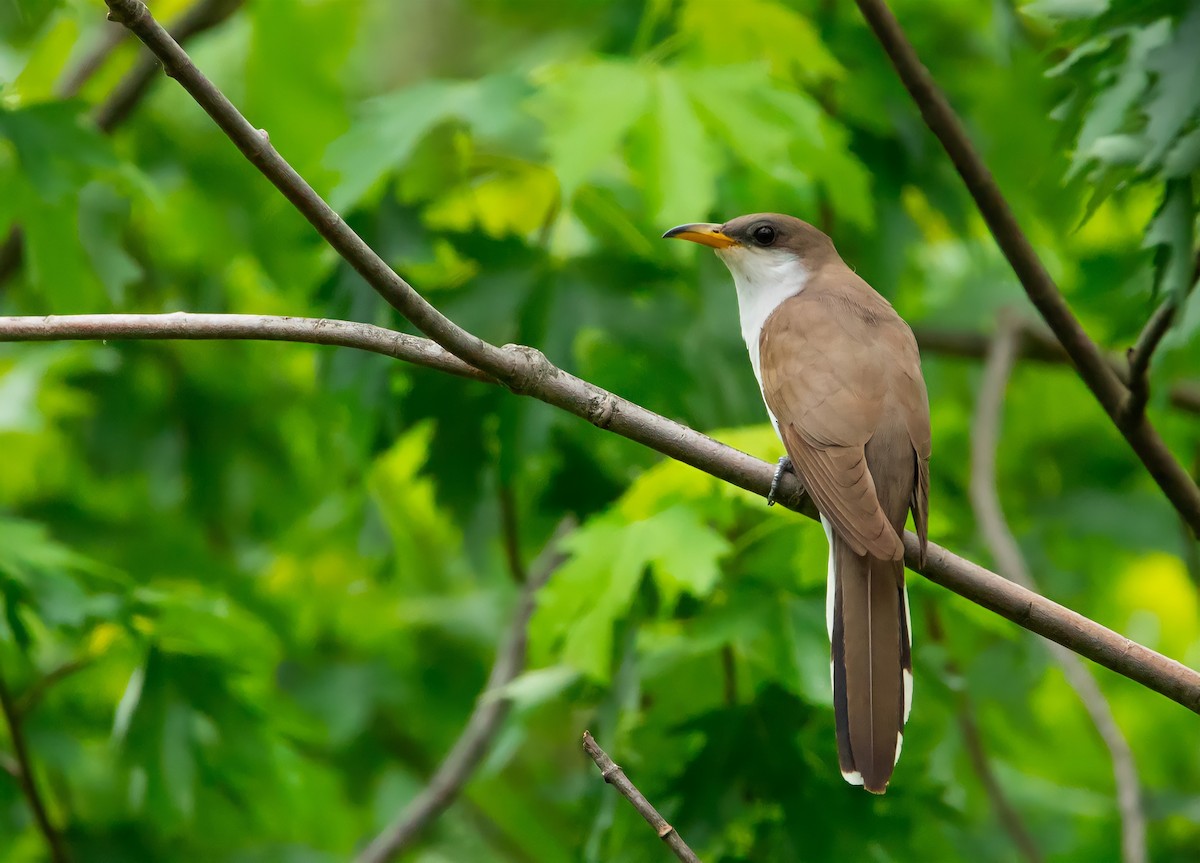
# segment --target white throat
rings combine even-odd
[[[780,304],[803,290],[811,273],[793,253],[779,249],[748,248],[743,245],[717,251],[733,276],[738,300],[741,327],[755,376],[761,389],[760,335],[765,322]]]

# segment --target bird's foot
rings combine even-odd
[[[782,478],[785,473],[790,472],[794,473],[794,469],[790,457],[784,454],[778,461],[777,465],[769,491],[767,498],[767,507],[775,505],[777,492]]]

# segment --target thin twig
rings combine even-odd
[[[993,337],[981,331],[915,326],[913,330],[923,355],[932,354],[981,359],[987,354]],[[1019,355],[1021,359],[1056,365],[1071,365],[1070,359],[1060,342],[1042,326],[1035,326],[1026,322],[1022,327]],[[1168,391],[1168,400],[1173,408],[1192,413],[1200,413],[1200,381],[1184,381],[1173,384]],[[1123,383],[1128,385],[1129,367],[1127,359],[1114,353],[1108,353],[1105,359]]]
[[[1029,863],[1041,863],[1042,855],[1018,811],[1008,799],[993,770],[975,717],[972,701],[965,689],[954,686],[953,693],[957,705],[956,719],[971,766],[978,777],[1002,827],[1018,850]],[[930,602],[925,605],[925,617],[930,643],[942,646],[945,656],[944,663],[947,679],[961,679],[961,670],[949,651],[937,604]]]
[[[68,857],[60,834],[51,822],[35,777],[33,764],[27,745],[21,719],[4,679],[0,674],[0,710],[6,722],[13,750],[13,760],[16,771],[16,777],[32,813],[38,829],[44,838],[53,863],[68,863]]]
[[[350,347],[383,355],[472,380],[494,382],[491,378],[459,360],[431,341],[370,324],[339,320],[257,315],[188,313],[179,312],[163,314],[121,314],[0,317],[0,342],[34,342],[76,340],[255,340],[295,342]]]
[[[685,863],[700,863],[700,859],[690,848],[674,828],[664,819],[647,799],[628,778],[623,771],[596,742],[589,731],[583,733],[583,748],[595,763],[605,781],[612,786],[624,797],[655,831],[659,838],[665,842],[679,860]]]
[[[1005,519],[999,496],[996,475],[996,455],[999,441],[1005,390],[1014,364],[1019,335],[1013,322],[1002,319],[993,347],[986,361],[971,438],[972,442],[970,495],[980,530],[1003,576],[1033,591],[1036,586],[1023,554]],[[1140,786],[1131,750],[1112,713],[1111,708],[1090,672],[1073,652],[1057,644],[1047,644],[1050,652],[1079,698],[1110,754],[1122,824],[1122,850],[1124,863],[1146,863],[1145,823]]]
[[[271,146],[266,133],[253,128],[221,92],[197,70],[183,50],[160,27],[140,0],[106,0],[114,18],[123,22],[157,54],[168,70],[263,174],[286,196],[341,256],[385,299],[443,348],[501,382],[513,392],[532,396],[751,492],[766,496],[775,470],[769,466],[555,367],[536,349],[518,345],[495,347],[462,329],[432,307],[357,236]],[[1076,613],[1005,580],[983,568],[930,543],[927,561],[923,559],[915,535],[905,535],[906,563],[916,571],[1033,631],[1052,639],[1167,696],[1200,713],[1200,673],[1134,643]],[[784,475],[779,503],[815,518],[815,514],[796,477]]]
[[[422,792],[356,857],[357,863],[384,863],[395,858],[413,844],[423,830],[451,805],[486,755],[496,733],[508,712],[511,702],[496,692],[520,674],[525,664],[529,622],[536,605],[536,594],[566,557],[559,547],[562,540],[576,525],[570,516],[562,521],[531,568],[531,573],[524,586],[512,621],[482,692],[461,734]]]
[[[885,0],[856,0],[859,7],[927,123],[957,169],[992,234],[1029,297],[1065,349],[1081,377],[1152,476],[1195,533],[1200,538],[1200,490],[1144,415],[1134,424],[1123,420],[1128,391],[1076,318],[1026,237],[988,168],[973,147],[958,117],[915,51]]]
[[[1151,316],[1140,334],[1134,347],[1130,348],[1127,355],[1128,363],[1128,394],[1121,418],[1122,423],[1129,425],[1138,423],[1144,414],[1149,395],[1148,373],[1152,356],[1174,320],[1176,313],[1176,301],[1172,298],[1162,303]]]
[[[128,37],[128,31],[119,26],[110,24],[105,27],[98,42],[62,75],[55,88],[56,94],[59,98],[68,99],[75,97],[83,87],[105,64],[114,52]]]
[[[504,549],[510,575],[518,584],[527,581],[527,574],[521,551],[518,506],[515,492],[509,483],[501,481],[498,493],[498,498],[501,522],[501,531]]]
[[[14,707],[17,716],[22,720],[40,703],[50,689],[65,679],[91,666],[95,659],[87,658],[70,660],[59,665],[40,677],[15,700]]]
[[[134,65],[103,104],[97,110],[94,118],[97,125],[103,132],[110,132],[125,121],[135,108],[143,99],[159,70],[159,65],[154,55],[144,51]],[[171,25],[170,32],[175,41],[182,44],[228,19],[246,0],[199,0]]]

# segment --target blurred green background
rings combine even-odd
[[[1022,860],[962,736],[973,721],[991,774],[1046,860],[1119,860],[1120,829],[1108,752],[1037,638],[913,575],[916,703],[891,791],[878,800],[844,784],[837,772],[824,626],[825,539],[818,526],[530,399],[350,350],[284,344],[143,342],[0,345],[0,676],[19,710],[35,777],[72,860],[334,861],[347,859],[421,789],[471,712],[519,594],[518,577],[568,512],[582,520],[530,626],[530,670],[506,689],[514,707],[464,794],[405,859],[424,861],[664,861],[670,853],[601,778],[578,744],[588,727],[706,861]],[[503,2],[499,0],[251,0],[187,44],[195,60],[356,229],[443,312],[490,341],[531,343],[573,373],[766,459],[780,454],[741,344],[729,274],[707,251],[657,240],[667,226],[761,210],[792,212],[830,232],[843,255],[922,333],[989,334],[1004,307],[1034,318],[1022,291],[853,4],[815,0]],[[99,0],[0,1],[0,231],[9,236],[0,314],[209,311],[342,317],[410,329],[337,258],[174,83],[162,78],[111,135],[93,119],[138,57],[130,40],[121,41],[70,99],[61,82],[116,33]],[[1194,277],[1196,171],[1200,158],[1200,4],[1090,0],[900,1],[893,8],[959,112],[1050,270],[1098,343],[1122,351],[1163,298],[1185,299]],[[1165,499],[1069,367],[1022,363],[1010,384],[999,461],[1001,500],[1045,594],[1192,667],[1200,665],[1197,552]],[[1094,669],[1140,768],[1153,861],[1195,861],[1200,847],[1200,739],[1196,716],[1120,677]],[[934,432],[931,538],[988,566],[967,497],[970,435],[980,364],[925,350]],[[1197,416],[1167,403],[1168,388],[1200,373],[1200,300],[1185,306],[1153,366],[1151,415],[1181,461],[1198,459]],[[0,862],[49,859],[19,783],[9,735],[0,731]],[[156,0],[153,11],[168,23],[188,4]]]

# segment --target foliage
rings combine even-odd
[[[520,558],[531,560],[566,511],[584,519],[531,624],[531,669],[504,690],[516,704],[483,767],[413,855],[416,860],[664,860],[667,853],[578,751],[588,727],[706,860],[1013,859],[1014,853],[967,755],[955,714],[967,693],[1000,783],[1049,859],[1115,859],[1120,830],[1106,753],[1058,672],[1026,633],[912,576],[917,697],[893,788],[880,800],[846,787],[836,772],[824,626],[825,549],[821,531],[748,495],[535,402],[370,355],[278,343],[9,344],[0,348],[0,674],[21,703],[37,778],[74,859],[345,860],[418,792],[470,714],[517,597],[503,538],[511,521]],[[188,44],[194,58],[367,240],[451,317],[491,341],[532,343],[570,371],[767,459],[779,454],[741,345],[728,275],[711,256],[654,239],[672,224],[766,209],[802,214],[832,234],[844,256],[915,324],[989,331],[1000,307],[1026,308],[1021,291],[852,4],[773,0],[532,4],[252,0],[225,24]],[[89,119],[136,57],[123,43],[74,100],[56,97],[55,82],[105,36],[102,3],[63,0],[0,6],[0,231],[20,224],[25,263],[0,296],[4,314],[195,310],[344,317],[404,327],[269,186],[172,81],[158,82],[128,123],[106,138]],[[1185,303],[1194,282],[1200,4],[1038,0],[1024,8],[943,1],[894,5],[1088,330],[1112,349],[1131,345],[1161,291]],[[1010,388],[1000,466],[1001,497],[1045,593],[1193,667],[1200,661],[1197,552],[1165,501],[1069,368],[1021,367]],[[1160,697],[1096,671],[1142,770],[1155,861],[1192,860],[1200,837],[1200,777],[1193,717]],[[986,564],[965,493],[977,363],[926,354],[935,432],[931,535]],[[1200,303],[1193,294],[1154,367],[1152,411],[1177,454],[1195,456],[1195,419],[1165,410],[1166,385],[1195,372],[1200,355]],[[0,773],[0,861],[45,860],[46,850],[17,784]],[[947,634],[935,641],[926,622],[936,606]],[[162,0],[153,9],[167,21],[186,4]]]

